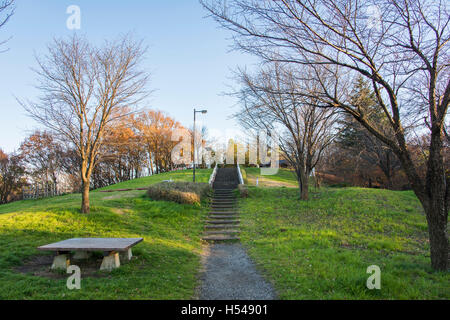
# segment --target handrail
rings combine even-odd
[[[239,164],[237,164],[238,175],[239,179],[239,184],[245,185],[243,184],[245,184],[243,179]]]
[[[209,181],[209,185],[212,187],[214,183],[218,169],[218,167],[217,162],[215,166],[215,167],[210,177]]]

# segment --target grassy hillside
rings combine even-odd
[[[192,181],[193,177],[193,170],[182,170],[173,172],[165,173],[128,181],[120,183],[114,185],[99,189],[100,190],[130,189],[141,188],[147,187],[148,185],[160,182],[171,179],[175,181]],[[198,170],[197,168],[196,173],[196,182],[208,182],[213,169],[204,169]]]
[[[163,201],[153,201],[146,197],[145,191],[138,191],[103,193],[96,191],[91,193],[92,214],[84,215],[79,213],[81,196],[76,194],[35,201],[22,201],[0,206],[0,299],[189,299],[194,294],[200,262],[202,221],[207,209],[205,203],[201,206],[182,205]],[[73,237],[143,237],[145,241],[133,249],[135,259],[109,274],[95,271],[88,276],[82,272],[81,290],[70,291],[66,287],[67,274],[48,275],[45,271],[51,265],[51,253],[42,253],[35,250],[38,246]],[[165,174],[136,180],[109,187],[104,189],[139,188],[167,179],[190,181],[192,177],[192,171]],[[198,181],[207,182],[212,170],[198,170]],[[36,270],[39,261],[50,260],[42,266],[42,270]],[[98,260],[94,270],[101,264]]]
[[[104,193],[97,191],[91,193],[92,214],[82,216],[79,212],[81,197],[77,194],[33,201],[22,201],[0,206],[0,299],[188,299],[193,297],[199,271],[202,242],[200,238],[203,228],[203,220],[208,210],[206,202],[199,206],[183,205],[162,201],[152,201],[141,191]],[[449,299],[450,273],[435,273],[430,268],[427,226],[419,203],[413,193],[359,188],[323,188],[318,192],[312,190],[310,202],[299,202],[296,188],[277,187],[269,182],[272,188],[250,187],[250,198],[240,200],[242,216],[242,241],[262,272],[273,282],[281,299]],[[51,254],[36,251],[37,246],[73,237],[142,237],[146,240],[134,249],[135,260],[110,273],[97,272],[101,256],[94,266],[82,266],[82,289],[71,291],[66,288],[67,275],[48,272],[51,261]],[[139,179],[104,188],[105,190],[142,188],[164,180],[191,181],[193,171],[181,171]],[[371,265],[378,265],[381,269],[381,290],[368,290],[365,285],[368,275],[365,270]],[[295,184],[295,177],[287,170],[280,170],[279,175],[266,177],[266,181]],[[198,170],[198,181],[206,183],[212,170]],[[258,169],[246,168],[247,178],[258,176]]]
[[[265,187],[283,187],[281,186],[290,187],[298,187],[296,176],[292,170],[280,168],[276,175],[261,175],[261,168],[245,167],[246,176],[248,185],[252,186],[256,186],[256,180],[258,177],[258,186]]]
[[[324,188],[319,192],[311,192],[311,201],[305,202],[298,201],[297,190],[286,188],[262,188],[250,187],[250,198],[240,200],[242,216],[242,240],[252,257],[278,290],[280,299],[450,299],[450,273],[435,273],[430,269],[429,247],[426,221],[419,203],[412,192],[396,192],[385,190],[354,188]],[[381,269],[381,290],[367,290],[366,281],[369,276],[365,271],[369,265],[378,265]]]

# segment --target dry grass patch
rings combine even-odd
[[[162,182],[149,187],[147,194],[151,199],[156,200],[162,200],[171,201],[182,204],[200,204],[203,198],[209,194],[212,188],[206,183],[180,182]]]

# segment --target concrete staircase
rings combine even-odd
[[[239,223],[237,205],[237,201],[234,192],[238,185],[239,181],[237,170],[236,168],[219,168],[213,185],[214,193],[211,203],[211,210],[207,218],[203,240],[210,241],[225,241],[240,240],[239,236]]]

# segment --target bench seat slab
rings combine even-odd
[[[74,238],[38,247],[38,250],[49,251],[107,251],[126,252],[130,248],[139,243],[143,241],[143,238]]]

